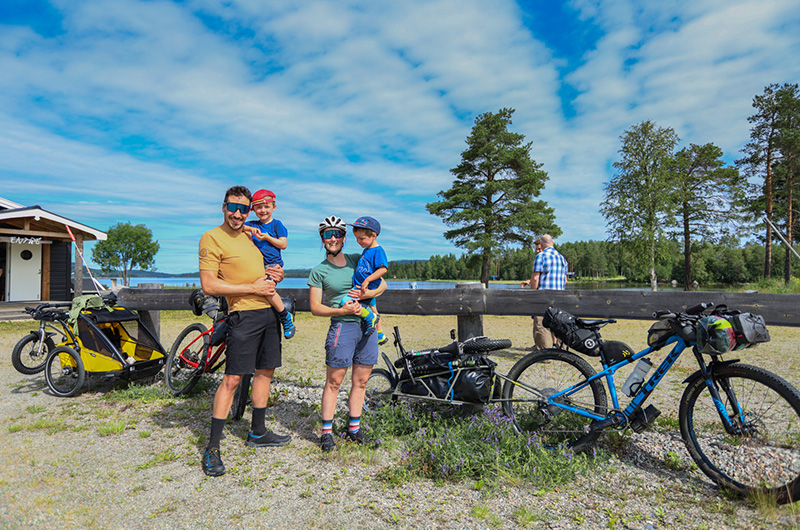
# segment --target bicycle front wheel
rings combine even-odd
[[[552,448],[566,446],[577,452],[587,449],[599,436],[601,432],[587,432],[592,419],[553,404],[547,405],[547,398],[584,381],[596,373],[586,361],[575,354],[554,349],[548,349],[529,354],[516,363],[510,371],[503,389],[503,408],[506,415],[512,418],[516,430],[521,433],[536,433],[545,447]],[[608,410],[605,389],[600,380],[596,380],[578,390],[557,399],[559,403],[604,416]]]
[[[203,353],[208,350],[208,335],[202,335],[208,330],[202,323],[193,323],[185,328],[178,336],[172,346],[165,365],[165,379],[168,386],[175,396],[186,394],[194,388],[203,372],[201,364]]]
[[[374,410],[386,405],[390,401],[394,389],[389,372],[384,369],[376,368],[372,370],[367,383],[365,397],[363,405],[363,411]]]
[[[50,337],[42,341],[37,333],[30,333],[21,339],[15,346],[12,352],[12,364],[17,371],[23,374],[28,375],[36,374],[44,370],[47,357],[50,351],[55,350],[55,345]]]
[[[715,368],[713,373],[717,390],[733,426],[732,432],[727,431],[703,378],[694,379],[685,390],[680,403],[679,418],[682,437],[690,454],[702,471],[720,486],[743,493],[765,495],[782,504],[800,499],[800,393],[790,384],[775,374],[757,367],[739,363]]]

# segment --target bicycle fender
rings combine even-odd
[[[392,385],[396,385],[399,379],[399,376],[393,364],[390,360],[386,353],[382,352],[381,351],[381,355],[388,369],[388,371],[392,379]]]
[[[39,330],[33,330],[30,332],[38,338],[36,339],[41,339],[41,331]],[[45,339],[49,338],[56,335],[56,333],[54,332],[45,332]]]
[[[709,369],[713,372],[718,368],[738,363],[741,359],[732,359],[734,360],[719,361],[715,361],[713,365]],[[697,370],[686,378],[682,383],[687,385],[693,382],[698,379],[702,379],[703,375],[701,371]]]

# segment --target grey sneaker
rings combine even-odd
[[[257,437],[252,434],[252,432],[248,433],[248,437],[245,445],[249,447],[278,447],[286,445],[291,441],[291,436],[287,435],[279,435],[268,430],[265,434]]]
[[[333,435],[329,433],[321,435],[320,442],[321,448],[323,452],[333,452],[336,448],[336,444]]]
[[[225,472],[225,467],[221,459],[219,448],[206,448],[205,452],[203,456],[202,465],[204,473],[209,476],[222,476]]]

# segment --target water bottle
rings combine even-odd
[[[622,392],[629,397],[632,397],[639,389],[644,381],[645,377],[653,365],[647,358],[642,358],[637,363],[633,371],[626,380],[622,388]]]

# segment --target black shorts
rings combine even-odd
[[[225,374],[238,375],[252,374],[257,369],[273,369],[281,366],[281,349],[280,326],[275,311],[271,308],[253,310],[237,311],[230,314],[227,321],[226,350],[227,358],[225,370]]]

